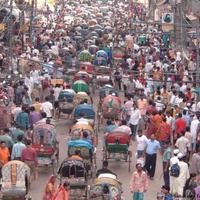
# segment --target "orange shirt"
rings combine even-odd
[[[8,161],[8,157],[9,159],[10,155],[9,151],[7,147],[3,148],[5,149],[0,148],[0,160],[4,163],[2,164],[6,164]]]

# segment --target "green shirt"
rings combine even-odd
[[[13,140],[12,139],[9,135],[5,134],[6,135],[1,135],[0,138],[0,142],[3,141],[7,142],[6,143],[6,147],[8,148],[11,148],[14,144]]]
[[[11,132],[11,137],[15,144],[16,143],[19,141],[17,139],[18,135],[22,135],[24,140],[25,139],[27,138],[27,135],[24,133],[25,132],[19,129],[16,129]]]
[[[172,151],[170,147],[169,147],[165,149],[163,155],[163,162],[166,162],[171,159],[172,155]]]

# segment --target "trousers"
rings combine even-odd
[[[156,166],[157,154],[147,154],[146,152],[146,158],[145,167],[147,171],[150,176],[150,178],[153,178],[155,174],[155,173]]]

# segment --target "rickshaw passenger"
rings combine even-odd
[[[89,120],[85,118],[84,119],[84,114],[82,113],[81,112],[79,116],[81,117],[78,119],[76,119],[76,122],[85,122],[89,124]]]
[[[81,140],[83,140],[87,142],[92,145],[92,147],[89,152],[90,152],[90,158],[92,159],[94,147],[92,141],[93,140],[86,138],[88,137],[88,133],[85,131],[83,131],[82,136],[80,139]]]
[[[85,141],[91,144],[92,145],[93,145],[92,140],[88,138],[88,133],[85,131],[83,131],[82,136],[80,139]]]
[[[108,168],[108,161],[106,160],[103,161],[103,165],[102,169],[99,169],[96,174],[96,178],[97,177],[101,174],[106,174],[104,173],[108,174],[112,174],[116,176],[118,176],[110,170]]]
[[[126,120],[122,120],[121,123],[121,125],[117,128],[120,129],[124,132],[130,135],[132,135],[132,134],[131,130],[129,126],[127,126],[127,124]]]
[[[80,161],[84,160],[81,158],[81,153],[79,149],[76,149],[73,156],[71,158],[77,159],[78,160],[82,160]]]

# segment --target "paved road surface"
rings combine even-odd
[[[131,170],[132,171],[128,172],[128,163],[126,163],[114,162],[109,164],[109,169],[113,171],[113,172],[117,174],[118,178],[123,184],[123,191],[124,191],[122,196],[124,196],[125,200],[131,200],[132,198],[132,194],[130,193],[129,184],[132,173],[135,171],[136,157],[135,159],[136,146],[136,142],[133,142],[131,146],[130,145],[130,150],[132,150],[133,154],[131,166]],[[32,196],[32,200],[41,200],[46,182],[48,178],[52,172],[52,168],[50,166],[48,167],[40,167],[39,170],[39,178],[38,182],[33,182],[31,186],[31,189],[29,193]],[[70,124],[66,117],[63,116],[59,121],[57,125],[57,130],[58,136],[60,143],[60,164],[67,156],[67,143],[68,139],[69,127]],[[158,156],[156,172],[154,181],[149,180],[149,184],[148,191],[146,192],[144,200],[151,200],[156,199],[156,193],[160,191],[160,189],[163,184],[163,180],[162,178],[160,179],[162,172],[162,163],[161,158],[162,157]],[[102,151],[101,153],[102,145],[102,139],[104,127],[106,125],[101,125],[101,129],[98,135],[99,135],[99,143],[97,149],[97,165],[98,169],[102,167]],[[94,102],[97,103],[98,96],[97,94],[94,98]],[[96,106],[94,103],[94,107],[96,110]]]

